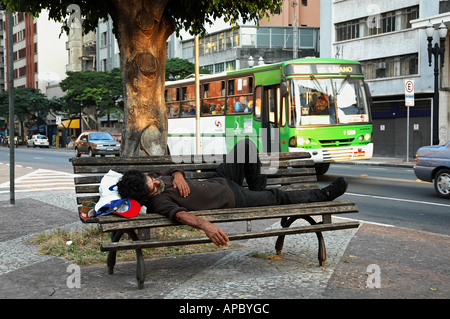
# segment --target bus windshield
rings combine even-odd
[[[333,78],[317,78],[311,74],[310,79],[296,79],[290,80],[290,92],[289,125],[293,126],[302,125],[327,125],[336,124],[365,123],[369,123],[368,103],[362,79],[358,78],[345,77]]]

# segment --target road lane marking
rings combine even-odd
[[[73,181],[74,174],[64,172],[48,170],[44,169],[39,169],[30,173],[17,178],[14,180],[15,192],[28,192],[39,191],[62,190],[74,190],[74,179]],[[9,192],[10,181],[0,184],[0,194]]]
[[[384,177],[370,176],[366,174],[357,175],[347,174],[339,174],[335,173],[333,174],[327,174],[327,176],[333,176],[352,177],[356,177],[356,178],[360,177],[372,179],[376,179],[394,182],[394,181],[405,182],[414,183],[418,182],[420,180],[414,180],[404,179],[394,178]],[[422,181],[420,181],[420,182],[424,182]]]
[[[351,221],[358,221],[362,223],[370,224],[379,226],[392,227],[397,227],[394,225],[388,224],[375,222],[362,220],[360,219],[351,218],[340,216],[333,216],[333,219],[341,219]]]
[[[450,205],[448,204],[437,203],[420,201],[414,200],[405,199],[386,197],[382,196],[370,195],[362,194],[350,193],[346,192],[345,195],[364,197],[368,197],[376,199],[380,199],[389,200],[406,202],[419,204],[430,205],[446,207],[450,207]]]

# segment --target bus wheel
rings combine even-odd
[[[316,174],[318,176],[324,175],[328,170],[330,166],[330,163],[321,163],[319,164],[315,164]]]

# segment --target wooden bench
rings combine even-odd
[[[332,222],[331,215],[358,212],[356,204],[350,201],[342,200],[335,200],[328,202],[310,203],[290,205],[270,206],[209,210],[189,212],[213,223],[246,221],[249,227],[252,220],[281,218],[281,228],[252,231],[248,226],[247,232],[228,234],[229,240],[241,240],[262,237],[277,236],[275,247],[277,254],[281,253],[285,235],[316,232],[318,240],[318,257],[320,266],[325,266],[326,252],[322,232],[359,227],[358,221],[338,222]],[[146,172],[162,170],[174,166],[181,168],[185,171],[186,177],[193,179],[203,179],[211,176],[219,163],[210,163],[193,156],[181,163],[177,159],[175,164],[170,156],[156,156],[152,157],[134,157],[70,158],[76,175],[74,179],[78,207],[80,211],[83,202],[97,202],[99,198],[98,189],[101,179],[110,169],[122,173],[129,169],[134,168]],[[145,270],[142,249],[145,248],[206,243],[211,242],[208,237],[167,239],[160,239],[142,238],[138,232],[149,233],[150,228],[173,226],[177,225],[162,215],[153,213],[139,215],[130,219],[114,215],[95,217],[86,220],[80,219],[85,223],[95,223],[99,224],[103,232],[111,232],[112,241],[101,245],[100,250],[109,252],[107,262],[109,273],[112,274],[116,259],[116,251],[121,250],[135,250],[137,257],[137,270],[136,275],[139,289],[144,288]],[[267,187],[277,187],[284,190],[305,189],[319,188],[317,180],[313,161],[309,159],[309,153],[279,153],[272,156],[265,154],[260,154],[264,168],[271,167],[277,171],[268,175]],[[311,225],[303,226],[289,227],[295,220],[300,218],[306,220]],[[124,233],[128,234],[132,241],[119,241]],[[317,222],[313,217],[319,217]]]

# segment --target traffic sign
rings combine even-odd
[[[414,106],[414,80],[406,80],[405,83],[405,105],[408,106]]]

